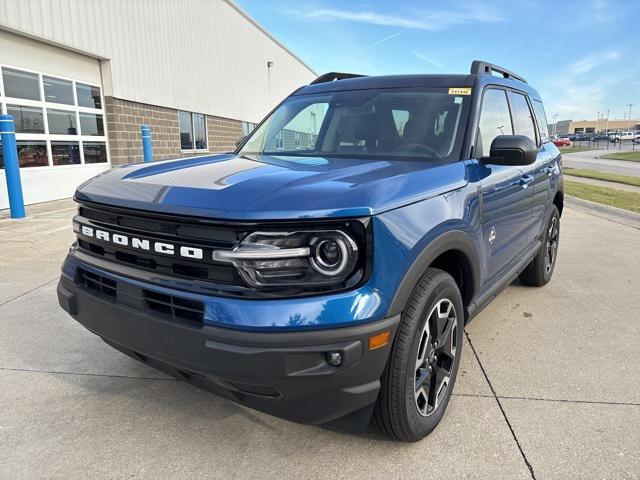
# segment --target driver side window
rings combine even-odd
[[[485,156],[489,156],[492,141],[499,135],[512,135],[513,131],[507,98],[505,90],[493,89],[485,90],[481,111],[476,146],[476,157]]]

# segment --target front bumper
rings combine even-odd
[[[142,308],[136,308],[118,302],[118,298],[107,297],[82,287],[71,277],[63,274],[58,285],[59,304],[80,323],[114,347],[132,357],[180,379],[185,380],[239,403],[275,416],[302,423],[323,424],[352,414],[367,421],[380,389],[380,380],[392,343],[373,350],[369,349],[369,336],[390,329],[393,339],[399,316],[353,326],[333,329],[280,332],[261,332],[224,328],[207,324],[198,327],[181,323],[170,317]],[[325,352],[342,351],[344,362],[339,368],[326,364]]]

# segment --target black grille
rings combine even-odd
[[[200,302],[164,294],[148,290],[144,290],[144,296],[149,309],[158,312],[177,318],[193,322],[202,323],[204,312],[204,305]]]
[[[128,306],[142,310],[150,310],[164,315],[182,323],[198,326],[202,325],[204,317],[204,304],[199,301],[161,293],[156,291],[138,288],[128,284],[124,285],[104,276],[82,269],[78,269],[77,278],[77,283],[80,288],[87,289],[103,297],[108,297]]]
[[[79,286],[86,288],[107,296],[115,298],[117,294],[117,282],[115,281],[88,271],[83,270],[79,270],[78,279]]]
[[[205,259],[210,257],[210,252],[215,249],[231,249],[248,233],[248,227],[238,227],[222,224],[201,223],[196,220],[185,218],[171,217],[90,206],[80,205],[77,221],[112,232],[180,245],[186,245],[202,248],[205,252]],[[169,256],[106,242],[78,234],[78,246],[83,251],[110,261],[135,267],[175,277],[208,281],[221,286],[244,287],[243,282],[235,267],[229,264],[203,260],[192,260],[175,256]]]

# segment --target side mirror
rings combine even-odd
[[[240,147],[240,145],[244,142],[247,137],[247,135],[243,135],[237,140],[235,144],[236,148]]]
[[[490,156],[482,158],[481,161],[486,164],[517,166],[522,166],[529,165],[535,162],[537,154],[537,146],[529,137],[520,135],[500,135],[495,138],[492,143],[490,149]]]

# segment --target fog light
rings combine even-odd
[[[341,352],[327,352],[326,355],[326,360],[328,364],[334,367],[338,367],[342,365],[343,361],[343,356]]]

